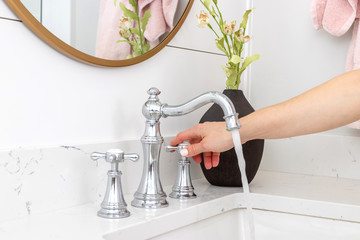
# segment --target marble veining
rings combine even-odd
[[[60,148],[63,148],[67,150],[76,150],[84,153],[85,154],[89,154],[89,153],[81,149],[80,147],[67,145],[61,145]]]
[[[31,213],[31,208],[32,202],[31,201],[27,201],[26,204],[26,209],[29,216]]]
[[[42,149],[25,149],[19,146],[18,148],[10,150],[7,155],[1,158],[0,166],[5,170],[5,172],[11,176],[11,181],[7,183],[12,185],[15,192],[19,195],[21,194],[24,181],[25,181],[39,169],[39,165],[43,158],[44,157]]]
[[[43,158],[43,156],[42,149],[28,150],[27,150],[20,147],[16,149],[13,149],[8,153],[9,159],[5,160],[4,159],[2,165],[8,173],[14,175],[14,174],[23,175],[32,175],[38,168],[39,163]]]
[[[0,222],[17,219],[31,215],[62,209],[91,202],[95,202],[100,203],[105,190],[107,178],[108,164],[102,161],[94,161],[90,159],[90,153],[96,151],[101,152],[105,152],[109,149],[116,148],[120,148],[127,152],[132,152],[141,154],[141,143],[139,140],[111,142],[89,144],[75,145],[64,144],[53,147],[30,148],[20,147],[13,148],[0,151],[0,182],[1,196],[7,196],[0,199]],[[124,194],[133,194],[136,190],[139,180],[141,177],[142,167],[142,163],[130,164],[125,162],[121,166],[123,186]],[[160,163],[162,169],[166,169],[161,176],[165,185],[169,185],[173,184],[177,169],[177,164],[170,154],[164,153]],[[201,169],[194,164],[192,170],[193,180],[202,177]]]

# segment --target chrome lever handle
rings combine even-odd
[[[106,155],[105,153],[93,152],[91,155],[91,159],[95,161],[99,160],[100,159],[105,159]]]
[[[181,150],[187,146],[191,145],[190,144],[188,141],[184,141],[184,142],[180,144],[177,146],[173,146],[169,145],[165,147],[166,152],[171,152],[175,151],[179,153],[180,153]]]
[[[91,159],[95,161],[100,160],[98,159],[103,159],[107,162],[112,163],[117,163],[124,162],[124,160],[130,160],[134,162],[135,162],[139,159],[139,155],[135,153],[128,154],[124,154],[124,152],[120,149],[110,149],[105,153],[93,152],[91,155]]]
[[[179,149],[178,146],[174,146],[168,145],[169,146],[165,146],[165,148],[166,152],[170,152],[177,151],[178,153]]]
[[[135,153],[130,153],[132,154],[124,154],[124,160],[129,160],[135,162],[139,160],[139,155]]]

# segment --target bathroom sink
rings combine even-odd
[[[360,240],[360,224],[356,223],[329,219],[290,214],[270,211],[254,210],[255,225],[256,231],[256,240],[279,240],[284,239],[301,240],[305,239],[328,240],[337,239]],[[229,211],[191,224],[152,238],[157,240],[170,239],[174,240],[193,239],[205,239],[209,240],[228,239],[230,240],[235,239],[245,239],[244,233],[245,209],[234,209]]]

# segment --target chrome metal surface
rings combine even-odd
[[[165,105],[161,108],[163,117],[174,116],[181,116],[189,113],[209,103],[215,103],[219,105],[222,109],[224,113],[224,117],[227,126],[227,130],[231,131],[232,129],[236,129],[240,128],[240,124],[237,118],[238,114],[237,114],[233,104],[229,98],[223,94],[218,92],[211,91],[203,94],[191,100],[184,104],[171,106]]]
[[[237,114],[233,105],[229,98],[222,94],[217,92],[207,92],[182,105],[170,106],[161,103],[158,96],[161,92],[156,88],[152,88],[148,90],[149,97],[143,106],[142,111],[143,114],[146,119],[145,126],[145,130],[141,140],[143,148],[144,158],[144,164],[142,176],[139,186],[134,195],[134,199],[131,203],[132,206],[143,208],[160,208],[168,206],[165,193],[163,190],[160,179],[159,168],[160,151],[163,143],[163,138],[160,132],[160,117],[179,116],[187,114],[195,110],[208,103],[215,103],[221,106],[221,107],[224,112],[227,130],[238,129],[240,125],[237,118]],[[185,166],[183,171],[187,171]]]
[[[186,141],[176,146],[166,146],[165,148],[167,152],[172,152],[174,151],[178,153],[180,157],[178,161],[178,170],[175,182],[172,188],[172,192],[169,195],[169,197],[183,200],[192,199],[196,198],[196,194],[194,192],[194,186],[193,188],[190,172],[190,162],[189,158],[180,155],[180,151],[187,146],[190,145],[188,141]]]
[[[164,140],[160,132],[160,124],[159,120],[161,117],[161,109],[162,105],[159,101],[158,96],[161,92],[156,88],[151,88],[148,92],[149,96],[148,100],[143,107],[142,112],[146,119],[145,126],[145,131],[141,139],[144,155],[144,163],[142,177],[138,189],[134,194],[134,198],[130,205],[141,208],[160,208],[167,207],[168,203],[160,181],[159,170],[159,162],[161,146]]]
[[[111,170],[109,170],[107,174],[108,176],[107,188],[105,194],[103,202],[101,204],[101,208],[97,213],[100,217],[113,219],[122,218],[130,216],[130,212],[126,208],[127,205],[124,199],[121,184],[121,178],[122,172],[118,168],[118,164],[126,160],[137,161],[140,157],[136,154],[124,154],[123,150],[117,149],[111,149],[105,153],[101,153],[95,152],[90,155],[93,160],[105,159],[105,161],[111,163]]]

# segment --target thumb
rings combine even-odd
[[[205,152],[204,151],[203,147],[201,143],[194,143],[181,150],[181,152],[180,152],[183,157],[191,157],[199,154],[203,152]]]

